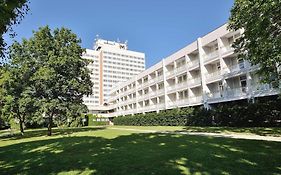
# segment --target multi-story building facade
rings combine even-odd
[[[134,76],[145,70],[145,55],[144,53],[128,50],[127,43],[123,43],[111,41],[100,39],[96,39],[95,44],[93,50],[87,49],[85,53],[83,54],[83,58],[91,60],[91,62],[88,66],[91,72],[91,79],[93,83],[93,94],[89,96],[83,98],[84,102],[87,106],[90,112],[99,110],[103,110],[104,104],[108,103],[108,100],[110,93],[111,88],[119,82],[123,82],[128,80]]]
[[[251,99],[263,96],[275,95],[279,92],[269,85],[261,84],[259,76],[255,74],[258,66],[250,64],[248,61],[238,58],[232,47],[232,43],[241,36],[244,30],[232,31],[227,31],[227,23],[208,34],[198,39],[184,48],[164,59],[160,62],[133,78],[113,88],[111,92],[111,97],[109,101],[111,108],[114,112],[107,115],[114,116],[151,112],[175,108],[203,105],[207,108],[215,104],[223,102],[246,99]]]

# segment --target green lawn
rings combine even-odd
[[[205,175],[210,174],[232,174],[236,175],[243,174],[281,174],[281,142],[275,142],[248,140],[199,136],[193,136],[174,134],[150,133],[142,133],[141,130],[185,130],[189,128],[173,127],[125,127],[128,130],[117,129],[110,127],[85,127],[87,128],[59,129],[54,129],[54,136],[49,137],[45,136],[47,130],[29,130],[23,137],[17,134],[11,136],[6,133],[0,132],[0,174],[90,174],[107,174],[111,175],[118,174],[142,174],[146,175],[151,174],[201,174]],[[131,128],[139,130],[129,130]]]
[[[133,128],[147,130],[166,131],[181,131],[196,132],[215,133],[234,134],[247,134],[251,135],[268,136],[272,136],[281,137],[281,127],[270,128],[260,127],[243,128],[231,127],[196,127],[188,126],[184,127],[180,126],[115,126],[113,127],[129,128]]]

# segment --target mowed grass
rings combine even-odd
[[[63,129],[55,129],[53,137],[46,137],[46,130],[28,130],[23,137],[17,134],[11,136],[1,132],[0,137],[0,174],[90,174],[106,174],[111,175],[120,174],[142,174],[146,175],[153,174],[194,174],[198,175],[219,174],[232,174],[236,175],[243,174],[281,174],[281,142],[274,142],[213,137],[199,136],[191,136],[178,134],[160,133],[144,133],[140,130],[160,130],[158,131],[170,130],[175,131],[187,128],[167,127],[122,127],[94,127]]]

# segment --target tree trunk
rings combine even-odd
[[[21,117],[19,117],[19,122],[21,135],[24,135],[24,128],[23,123],[24,125],[23,119],[22,121]]]
[[[48,131],[47,135],[50,136],[52,135],[52,120],[53,116],[51,116],[53,115],[49,116]]]

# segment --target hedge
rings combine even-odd
[[[108,125],[108,122],[106,121],[97,121],[97,118],[100,118],[93,114],[87,114],[87,118],[86,116],[87,120],[86,124],[87,123],[86,125],[91,126],[99,126]]]
[[[194,107],[168,110],[157,113],[135,114],[137,115],[120,116],[113,119],[114,125],[124,125],[147,126],[219,126],[242,127],[281,127],[281,99],[272,99],[264,98],[262,99],[257,99],[257,102],[253,103],[250,103],[246,101],[239,101],[219,104],[212,107],[210,111],[202,107]]]

